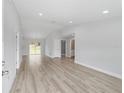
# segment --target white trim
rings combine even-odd
[[[82,63],[75,61],[75,63],[81,65],[92,69],[106,74],[117,78],[122,79],[122,76],[119,74],[107,71],[104,70],[93,66]]]

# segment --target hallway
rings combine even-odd
[[[56,58],[52,59],[48,57],[42,57],[39,55],[33,55],[29,56],[23,56],[23,61],[21,64],[21,66],[17,74],[16,79],[10,93],[121,93],[121,80],[107,75],[96,71],[85,67],[74,63],[73,62],[71,59],[62,59]]]
[[[2,93],[122,93],[122,43],[122,0],[59,0],[3,0],[2,15],[2,53]]]

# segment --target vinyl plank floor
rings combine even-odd
[[[74,63],[73,60],[66,58],[67,59],[62,59],[56,58],[52,59],[48,57],[42,57],[39,55],[31,55],[29,56],[25,56],[23,57],[23,61],[18,72],[14,83],[10,92],[11,93],[122,93],[122,80],[119,79],[94,70],[88,68]]]

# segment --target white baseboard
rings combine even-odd
[[[106,74],[117,78],[122,79],[122,76],[119,74],[107,71],[104,70],[96,67],[92,66],[82,63],[80,63],[76,61],[76,62],[74,63],[79,64],[81,65],[92,69]]]

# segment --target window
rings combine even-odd
[[[41,47],[39,42],[35,42],[37,43],[31,43],[29,46],[29,51],[30,53],[28,54],[33,55],[40,55],[41,53]]]

